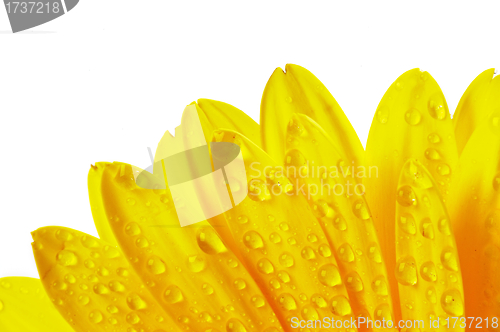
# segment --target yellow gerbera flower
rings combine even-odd
[[[238,109],[218,101],[200,100],[195,104],[207,142],[231,142],[239,145],[245,162],[249,194],[240,204],[220,215],[187,227],[180,227],[170,189],[143,189],[136,184],[132,165],[102,162],[91,166],[88,177],[89,196],[94,220],[101,239],[64,227],[44,227],[33,232],[33,249],[41,280],[22,278],[0,278],[0,331],[116,331],[137,332],[198,331],[202,332],[313,331],[335,327],[345,331],[389,329],[410,330],[458,330],[480,327],[499,332],[500,302],[500,111],[500,82],[489,69],[477,77],[462,97],[452,121],[440,87],[428,73],[415,69],[402,74],[390,87],[377,108],[365,151],[338,103],[316,77],[302,67],[287,64],[286,73],[278,68],[269,79],[262,99],[261,127]]]

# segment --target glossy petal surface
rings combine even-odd
[[[16,332],[20,331],[27,332],[71,332],[74,330],[70,326],[57,311],[52,302],[45,292],[39,279],[16,277],[0,278],[0,331],[5,332]]]
[[[394,273],[399,285],[400,304],[403,320],[423,320],[427,325],[430,320],[444,320],[449,319],[453,322],[457,319],[464,316],[464,301],[461,272],[454,236],[449,216],[440,195],[438,187],[431,175],[418,160],[408,160],[401,171],[396,200],[396,265]],[[441,325],[440,330],[464,331],[458,323],[454,329],[452,323],[450,328]]]
[[[365,179],[366,187],[366,195],[381,244],[382,251],[386,261],[388,271],[395,271],[395,205],[399,175],[402,167],[408,159],[415,159],[422,163],[429,171],[438,184],[438,189],[443,196],[447,194],[457,159],[457,152],[454,137],[454,132],[447,105],[441,90],[435,81],[428,73],[413,69],[400,76],[391,86],[382,99],[377,109],[371,128],[367,144],[366,158],[367,168],[374,167],[378,169],[378,174]],[[396,280],[391,278],[392,293],[396,302],[398,292]],[[397,311],[395,316],[400,317]]]
[[[328,132],[334,145],[345,154],[349,163],[353,160],[356,165],[362,164],[363,148],[352,126],[337,102],[323,84],[310,72],[304,68],[296,65],[288,64],[285,68],[286,73],[280,68],[276,69],[266,85],[261,104],[261,132],[263,149],[277,162],[282,164],[286,146],[285,140],[288,123],[293,113],[305,114],[318,123]]]
[[[458,179],[453,185],[450,191],[450,198],[448,204],[455,232],[464,282],[465,296],[465,311],[468,316],[489,318],[500,317],[500,226],[500,197],[499,193],[500,179],[500,112],[494,112],[487,117],[470,138],[460,158],[458,169]]]
[[[313,120],[303,114],[295,114],[289,124],[287,135],[287,153],[285,159],[286,174],[293,179],[294,186],[303,188],[303,192],[323,229],[332,247],[320,247],[322,255],[335,254],[356,315],[377,319],[393,320],[392,303],[385,264],[380,252],[380,246],[370,214],[370,210],[364,198],[364,186],[359,184],[368,171],[345,163],[346,157],[335,148],[329,135]],[[316,234],[308,236],[309,241],[316,242]]]
[[[454,125],[458,151],[461,154],[474,130],[479,127],[482,121],[486,119],[491,112],[500,109],[500,78],[494,76],[494,69],[488,69],[476,77],[474,81],[469,86],[463,95],[458,105],[453,117],[453,121]]]

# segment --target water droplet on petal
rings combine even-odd
[[[406,185],[400,187],[397,192],[397,202],[403,206],[407,207],[411,206],[415,206],[417,205],[417,201],[416,196],[413,190],[410,186]]]
[[[333,287],[341,284],[342,283],[340,273],[338,269],[335,265],[331,264],[326,264],[322,266],[321,266],[318,271],[318,279],[320,282],[322,284],[329,287]]]
[[[444,311],[448,314],[452,316],[457,317],[464,315],[464,307],[462,297],[459,291],[455,289],[450,289],[442,293],[441,299],[441,305]]]
[[[405,114],[405,120],[408,124],[413,125],[417,125],[420,123],[421,119],[421,113],[416,109],[415,108],[408,110]]]
[[[337,295],[339,296],[334,296],[331,300],[331,310],[335,315],[343,317],[349,315],[353,312],[352,311],[350,304],[346,297],[342,295]]]
[[[423,279],[430,282],[433,282],[437,280],[437,274],[435,264],[431,261],[430,261],[423,263],[421,266],[420,273]]]
[[[398,260],[395,271],[395,275],[398,282],[403,285],[414,285],[418,282],[417,271],[417,267],[414,258],[410,256],[408,256]]]

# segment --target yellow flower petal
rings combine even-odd
[[[451,189],[448,204],[457,242],[464,283],[465,295],[465,309],[467,317],[483,317],[482,327],[485,328],[484,319],[488,317],[490,321],[494,317],[500,317],[500,217],[500,197],[499,193],[500,183],[500,111],[493,113],[482,122],[473,133],[461,155],[457,172],[458,176]]]
[[[117,248],[89,235],[71,229],[60,227],[47,227],[36,230],[32,234],[34,241],[32,245],[42,283],[62,317],[77,331],[107,331],[111,329],[118,331],[128,331],[153,330],[166,331],[176,324],[158,304],[150,293],[157,291],[151,282],[143,284],[129,264],[128,259],[134,261],[133,257],[125,258]]]
[[[180,323],[181,327],[196,331],[204,331],[208,330],[248,332],[270,327],[280,328],[280,324],[269,304],[241,262],[220,239],[217,230],[205,221],[186,227],[180,227],[169,189],[159,190],[142,189],[136,186],[132,174],[132,167],[125,163],[96,163],[97,171],[91,169],[88,176],[96,178],[91,183],[101,183],[101,203],[113,234],[126,256],[131,258],[132,266],[145,283],[153,284],[152,293],[165,310]]]
[[[287,64],[285,68],[286,73],[280,68],[276,69],[267,84],[263,95],[261,107],[262,148],[278,163],[282,165],[285,152],[285,139],[288,123],[293,113],[305,114],[321,125],[330,135],[335,146],[343,150],[347,157],[348,162],[354,161],[356,165],[362,164],[363,148],[352,126],[337,102],[325,87],[314,75],[304,68],[296,65]]]
[[[464,300],[460,264],[449,216],[440,195],[438,187],[431,175],[423,165],[416,160],[408,160],[402,169],[398,186],[396,198],[396,264],[394,272],[399,285],[400,306],[403,320],[423,320],[427,329],[430,320],[435,320],[439,317],[443,324],[450,319],[450,328],[441,325],[440,330],[448,330],[463,331],[459,324],[454,324],[459,317],[464,317]],[[467,270],[471,267],[463,265]]]
[[[208,141],[210,141],[213,130],[220,129],[227,129],[234,130],[249,138],[252,142],[261,147],[260,127],[255,121],[242,111],[231,105],[223,102],[207,99],[199,99],[197,102],[198,107],[202,110],[211,125],[211,129],[208,133]]]
[[[474,131],[489,114],[500,107],[500,78],[494,76],[494,69],[488,69],[477,76],[464,93],[460,101],[454,114],[453,121],[455,129],[455,134],[457,142],[458,153],[461,154],[470,137]]]
[[[240,146],[246,167],[249,192],[247,197],[238,205],[225,213],[228,225],[236,241],[237,248],[247,268],[260,287],[281,321],[286,321],[283,326],[290,327],[292,317],[307,320],[320,319],[333,316],[338,319],[348,319],[354,316],[345,286],[332,251],[321,227],[316,220],[303,196],[295,192],[295,188],[283,174],[283,168],[278,165],[262,150],[240,134],[232,131],[218,131],[213,135],[217,142],[231,142]]]
[[[40,280],[31,278],[11,277],[0,279],[0,331],[5,332],[69,332],[74,331],[70,326],[62,317],[51,302],[44,290]]]
[[[394,227],[396,191],[400,172],[403,165],[408,159],[417,159],[425,166],[436,180],[441,194],[446,195],[457,159],[457,154],[453,128],[445,99],[438,85],[430,75],[417,69],[413,69],[400,76],[391,86],[385,94],[378,107],[371,127],[367,144],[366,159],[366,167],[378,167],[378,176],[372,176],[365,179],[366,189],[366,198],[370,206],[388,271],[395,271]],[[397,300],[397,284],[395,280],[390,279],[393,297]],[[400,317],[395,307],[396,317]]]
[[[352,164],[345,164],[346,156],[338,152],[327,133],[316,123],[307,116],[295,114],[288,127],[287,144],[288,149],[285,159],[286,174],[293,178],[293,185],[304,188],[304,193],[324,230],[328,240],[332,245],[339,264],[356,316],[363,315],[376,319],[393,320],[392,307],[388,278],[376,233],[364,195],[364,186],[356,182],[369,174],[362,168],[353,168]],[[317,237],[313,235],[308,240],[315,241]],[[384,313],[382,318],[379,313]]]

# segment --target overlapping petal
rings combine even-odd
[[[348,320],[354,317],[346,288],[331,248],[321,227],[316,220],[304,197],[298,192],[283,172],[283,168],[257,146],[237,132],[222,130],[214,133],[214,140],[218,142],[230,142],[239,145],[244,159],[249,190],[248,195],[240,204],[225,213],[232,235],[236,241],[237,247],[249,272],[259,285],[266,297],[274,308],[276,313],[284,321],[283,328],[289,328],[293,323],[292,318],[311,320],[333,317],[339,320]]]
[[[330,136],[335,146],[345,154],[349,163],[353,161],[356,166],[362,164],[363,148],[352,126],[337,102],[323,84],[310,72],[304,68],[296,65],[287,64],[284,72],[281,68],[277,68],[269,79],[263,94],[261,106],[261,116],[260,120],[263,149],[277,162],[282,164],[286,146],[285,140],[288,123],[293,113],[305,114],[322,126]]]
[[[464,284],[465,294],[465,310],[468,317],[483,317],[475,320],[474,325],[479,323],[482,328],[486,328],[486,319],[489,319],[490,329],[492,319],[500,317],[500,196],[500,110],[491,114],[479,125],[470,138],[461,155],[457,171],[457,178],[450,190],[448,206],[455,231]]]
[[[454,168],[458,159],[453,126],[445,99],[438,85],[430,75],[417,69],[413,69],[400,76],[391,86],[382,99],[378,107],[371,127],[367,144],[366,159],[367,168],[377,167],[379,171],[377,176],[368,177],[365,182],[367,191],[366,195],[381,244],[382,251],[386,261],[388,271],[395,271],[395,206],[399,175],[403,165],[409,159],[415,159],[421,162],[436,180],[440,193],[445,197],[448,192]],[[397,282],[393,277],[390,281],[393,295],[398,294]],[[400,316],[395,308],[398,320]]]
[[[488,69],[476,77],[464,93],[458,105],[453,117],[453,122],[455,130],[455,134],[457,143],[458,153],[461,154],[467,143],[470,137],[473,133],[488,116],[491,112],[500,108],[500,78],[494,77],[495,69]]]
[[[149,287],[153,293],[154,284],[142,282],[129,265],[129,258],[124,257],[117,248],[89,235],[71,229],[60,227],[47,227],[36,230],[32,234],[34,241],[32,245],[39,274],[43,285],[61,314],[76,331],[106,331],[110,329],[117,331],[135,331],[142,330],[165,331],[175,323],[158,304],[151,295]]]
[[[0,331],[5,332],[72,332],[73,330],[56,309],[44,290],[42,284],[38,279],[19,277],[0,278]]]
[[[387,273],[377,237],[368,206],[364,198],[364,186],[357,181],[363,179],[370,170],[355,167],[344,162],[347,157],[337,150],[328,134],[313,120],[302,114],[294,114],[289,124],[287,134],[287,151],[285,159],[286,173],[294,180],[293,184],[301,187],[333,248],[343,276],[343,280],[352,302],[355,315],[375,320],[393,320],[393,312]]]
[[[397,202],[396,215],[396,267],[394,272],[399,285],[400,304],[403,320],[422,321],[428,326],[430,321],[441,320],[442,326],[435,326],[440,330],[464,331],[456,321],[464,317],[464,303],[461,270],[454,237],[449,216],[438,189],[438,185],[424,166],[418,160],[408,160],[403,167],[399,181],[396,198]],[[452,321],[448,326],[445,320]]]
[[[146,285],[154,285],[151,289],[155,299],[183,330],[188,328],[197,332],[206,330],[235,332],[246,331],[261,331],[267,329],[271,332],[280,328],[280,323],[258,286],[238,258],[220,239],[216,229],[205,221],[191,226],[181,228],[176,213],[169,189],[157,190],[144,189],[136,186],[131,166],[123,163],[99,163],[89,171],[89,178],[95,178],[89,183],[101,183],[102,215],[94,217],[107,221],[114,237],[126,256],[130,258],[132,267]]]

